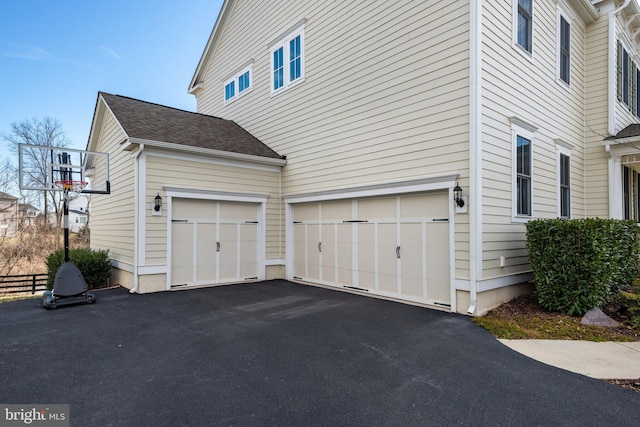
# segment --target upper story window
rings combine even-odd
[[[514,0],[514,42],[530,54],[532,53],[533,45],[533,0]]]
[[[303,25],[271,45],[270,51],[271,57],[271,90],[272,94],[277,93],[303,81],[304,81],[304,26]]]
[[[620,41],[617,41],[617,99],[626,105],[629,105],[629,98],[631,90],[630,72],[631,68],[631,62],[629,54]]]
[[[230,102],[252,90],[253,78],[252,63],[244,67],[224,82],[224,91],[225,103]]]
[[[569,86],[570,82],[570,56],[571,34],[571,26],[570,22],[564,14],[559,13],[558,32],[558,78]]]

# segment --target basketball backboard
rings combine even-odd
[[[51,147],[28,144],[19,144],[19,185],[22,190],[62,191],[62,187],[56,186],[55,181],[65,180],[84,181],[89,184],[80,192],[94,194],[110,194],[109,169],[109,157],[107,153],[96,152],[67,148]]]

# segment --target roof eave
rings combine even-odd
[[[241,153],[203,148],[161,141],[149,140],[141,138],[130,137],[128,141],[133,144],[143,144],[147,146],[167,149],[198,154],[221,158],[248,162],[276,166],[282,166],[286,165],[286,159],[266,157]]]
[[[197,93],[198,88],[197,87],[200,82],[202,76],[201,75],[205,64],[211,55],[217,43],[221,29],[226,21],[229,13],[235,0],[225,0],[217,17],[216,21],[204,50],[188,88],[188,93],[193,94]]]

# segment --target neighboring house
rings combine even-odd
[[[18,230],[18,198],[6,193],[0,192],[0,239],[5,238],[16,237]]]
[[[559,0],[328,2],[274,0],[261,2],[225,0],[188,90],[196,96],[198,115],[106,93],[99,93],[87,150],[110,153],[112,194],[93,199],[92,247],[109,249],[118,282],[139,292],[271,278],[282,278],[454,311],[478,315],[524,291],[531,276],[525,244],[525,223],[532,218],[585,217],[639,218],[640,115],[640,55],[637,38],[640,33],[640,10],[636,1]],[[154,198],[163,199],[159,212],[154,209]],[[455,199],[458,184],[463,189],[459,204]]]
[[[85,226],[89,224],[89,204],[90,200],[88,195],[84,194],[79,194],[69,202],[69,231],[76,233]]]
[[[36,220],[40,214],[39,209],[30,204],[26,204],[20,203],[18,206],[18,216],[21,227],[29,226],[35,224]]]

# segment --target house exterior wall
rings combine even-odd
[[[529,271],[527,252],[524,247],[526,219],[514,218],[513,205],[513,149],[512,120],[521,121],[533,128],[532,218],[551,218],[559,216],[557,199],[558,187],[556,152],[558,143],[570,148],[571,164],[571,217],[585,216],[584,150],[585,78],[584,65],[586,26],[566,4],[564,8],[574,15],[571,25],[571,77],[569,86],[557,79],[557,47],[558,7],[555,2],[534,2],[533,51],[530,55],[513,42],[513,7],[511,1],[483,2],[483,66],[482,73],[483,103],[482,107],[483,177],[483,230],[482,239],[483,279]],[[504,267],[500,267],[500,257],[505,257]]]
[[[469,4],[457,1],[423,2],[400,2],[391,7],[385,2],[290,2],[282,0],[261,3],[235,2],[209,63],[204,65],[203,90],[197,94],[198,112],[233,120],[287,159],[282,175],[282,194],[286,196],[322,191],[346,189],[366,185],[405,181],[446,174],[458,174],[460,185],[468,186],[469,90]],[[302,23],[304,27],[305,82],[272,96],[270,88],[270,44]],[[252,59],[253,87],[251,92],[225,105],[223,83]],[[463,214],[455,218],[456,276],[468,277],[468,217]]]
[[[107,111],[98,132],[97,147],[93,147],[90,151],[108,152],[110,159],[110,169],[109,174],[111,185],[111,193],[107,195],[96,195],[92,197],[91,249],[108,249],[113,266],[131,270],[134,264],[135,222],[135,163],[131,153],[120,149],[120,143],[127,137],[111,113]],[[96,170],[96,179],[102,179],[104,171]]]
[[[200,156],[164,152],[159,150],[151,151],[145,153],[146,173],[146,185],[144,211],[146,222],[145,252],[144,266],[167,265],[167,215],[154,216],[151,212],[155,197],[158,193],[166,199],[164,186],[214,191],[247,193],[268,195],[266,206],[266,259],[271,260],[282,259],[284,250],[283,233],[283,212],[279,193],[280,177],[280,168],[276,166],[268,166],[228,161]]]

